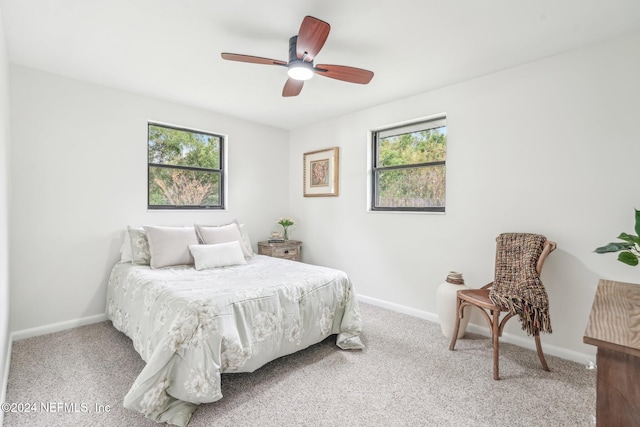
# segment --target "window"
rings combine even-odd
[[[148,209],[225,209],[224,183],[224,158],[223,154],[225,137],[220,135],[157,124],[149,122],[148,127]]]
[[[447,127],[445,116],[434,119],[419,121],[392,127],[372,132],[372,148],[371,211],[412,211],[445,212],[445,172]]]

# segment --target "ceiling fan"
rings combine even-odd
[[[314,73],[331,78],[352,83],[365,84],[369,83],[373,77],[373,72],[359,68],[337,65],[324,64],[314,65],[313,60],[325,43],[330,30],[330,25],[326,22],[307,15],[303,20],[297,36],[290,37],[289,44],[289,62],[279,60],[233,53],[221,53],[222,59],[235,61],[269,65],[277,65],[287,67],[289,77],[284,86],[282,93],[283,97],[297,96],[301,91],[305,81],[311,78]]]

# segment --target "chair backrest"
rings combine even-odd
[[[555,242],[548,241],[545,236],[528,233],[503,233],[497,237],[495,275],[493,285],[490,292],[490,298],[495,304],[512,313],[519,315],[524,329],[533,335],[539,331],[551,332],[551,327],[548,311],[549,305],[548,296],[539,276],[548,254],[556,248]]]
[[[536,268],[538,274],[540,275],[543,267],[543,265],[547,257],[551,252],[555,250],[557,246],[556,242],[545,240],[543,250],[538,260]]]
[[[533,277],[539,276],[543,265],[548,253],[545,253],[545,244],[547,240],[545,236],[529,233],[502,233],[496,239],[496,255],[494,283],[501,284],[510,283],[514,281],[516,277],[524,274]],[[544,252],[544,260],[542,256]]]
[[[537,256],[536,268],[536,272],[540,275],[542,271],[543,266],[549,254],[555,250],[557,246],[556,242],[548,240],[544,236],[540,236],[544,238],[543,248],[539,256],[534,252],[528,252],[527,256],[531,257],[535,259]],[[499,259],[501,251],[501,243],[500,241],[502,236],[509,236],[526,235],[529,233],[504,233],[496,238],[497,243],[496,254],[496,266],[503,261]],[[533,233],[531,236],[535,236]]]

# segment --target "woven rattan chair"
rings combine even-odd
[[[518,233],[505,233],[497,237],[495,274],[494,281],[479,289],[461,290],[457,292],[457,317],[449,349],[454,350],[457,339],[460,320],[464,315],[465,307],[470,306],[478,308],[486,319],[491,331],[493,347],[493,380],[499,380],[499,339],[508,320],[516,315],[520,316],[523,327],[529,334],[534,336],[538,357],[545,371],[549,371],[541,346],[540,332],[551,332],[550,321],[548,315],[548,304],[547,295],[539,278],[545,259],[556,247],[556,243],[548,240],[542,235]],[[533,287],[525,292],[519,292],[522,283],[528,280]],[[546,305],[543,310],[539,311],[536,302],[540,305]],[[502,312],[507,314],[500,320]],[[498,289],[506,293],[497,293]]]

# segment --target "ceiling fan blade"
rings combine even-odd
[[[299,95],[304,85],[304,81],[300,80],[289,78],[286,82],[283,89],[282,96],[285,97],[290,97]]]
[[[302,59],[304,57],[306,62],[311,62],[324,45],[330,30],[330,25],[326,22],[310,16],[306,16],[303,20],[302,24],[298,33],[296,53],[298,59]]]
[[[274,59],[253,56],[240,54],[228,53],[221,53],[221,57],[226,60],[229,60],[243,62],[259,64],[272,65],[279,65],[286,66],[287,62]]]
[[[314,69],[315,73],[327,77],[348,82],[362,84],[368,84],[374,76],[374,73],[370,71],[358,68],[338,65],[321,64],[316,66]]]

